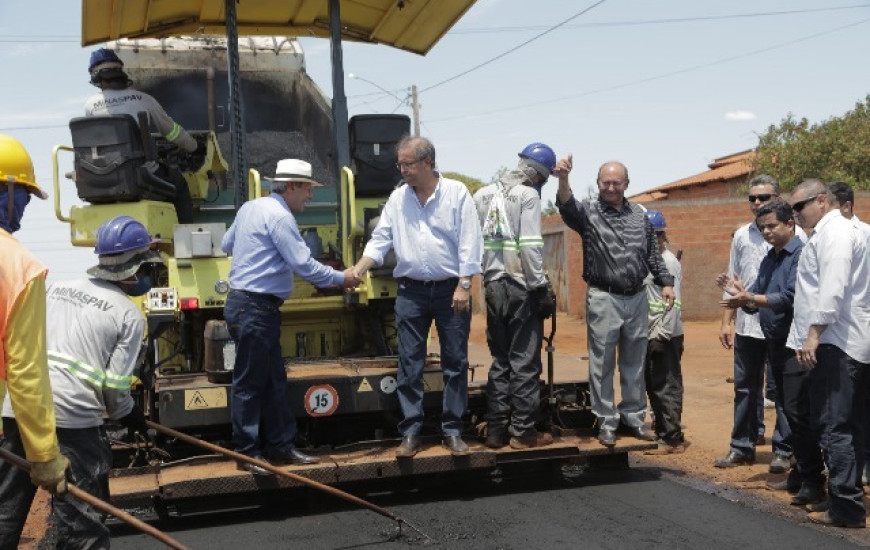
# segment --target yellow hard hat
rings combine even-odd
[[[48,199],[48,194],[39,187],[36,181],[31,157],[20,142],[11,136],[0,134],[0,191],[5,190],[6,183],[23,184],[31,193],[42,199]]]

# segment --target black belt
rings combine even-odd
[[[610,293],[625,296],[633,296],[645,289],[643,286],[626,289],[614,287],[592,283],[588,283],[588,285],[602,291]]]
[[[405,285],[421,286],[426,287],[436,287],[450,285],[454,287],[458,286],[459,279],[455,277],[436,281],[432,280],[425,280],[427,281],[413,279],[405,277],[400,277],[398,280],[399,283]]]
[[[250,291],[233,289],[232,288],[231,292],[237,292],[243,294],[248,297],[252,299],[259,299],[266,300],[275,305],[279,306],[283,304],[285,300],[277,296],[271,294],[263,293],[259,293]]]

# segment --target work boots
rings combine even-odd
[[[551,434],[543,432],[532,431],[522,436],[515,436],[510,438],[510,447],[517,450],[545,446],[554,442],[553,436]]]

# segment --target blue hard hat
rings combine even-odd
[[[158,241],[153,239],[144,225],[130,216],[118,216],[102,224],[97,231],[97,241],[94,253],[101,255],[113,255],[145,248]]]
[[[665,218],[662,212],[656,210],[648,209],[647,208],[646,215],[650,222],[653,227],[657,232],[664,231],[666,227],[666,223]]]
[[[91,53],[89,64],[89,72],[93,71],[94,67],[103,63],[110,62],[120,63],[123,67],[123,63],[114,51],[106,48],[100,48]]]
[[[537,162],[542,165],[551,175],[556,165],[556,155],[552,148],[545,144],[537,141],[526,146],[517,156]]]

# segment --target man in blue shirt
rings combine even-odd
[[[786,342],[793,317],[793,306],[798,263],[804,244],[796,234],[792,207],[783,201],[777,200],[763,206],[757,210],[756,224],[765,240],[773,247],[762,260],[756,281],[746,291],[739,279],[731,280],[722,274],[720,281],[725,291],[733,296],[720,302],[723,307],[735,308],[742,307],[747,314],[758,314],[776,387],[776,406],[782,409],[787,419],[787,427],[782,427],[784,442],[792,447],[797,464],[784,483],[770,485],[775,488],[785,488],[797,493],[792,499],[792,503],[798,505],[814,504],[823,500],[825,495],[822,456],[810,428],[810,415],[806,371],[796,361],[794,350],[787,347]]]
[[[404,418],[398,426],[403,439],[396,452],[396,457],[413,457],[420,449],[424,412],[423,405],[424,387],[422,375],[427,351],[427,338],[434,319],[441,343],[441,366],[444,378],[442,428],[445,446],[455,455],[467,455],[468,447],[461,438],[462,422],[467,406],[468,339],[470,328],[470,290],[472,277],[481,272],[482,238],[477,212],[471,195],[462,182],[442,177],[435,166],[435,148],[429,140],[419,137],[405,137],[397,145],[398,166],[404,181],[391,195],[384,207],[379,221],[354,270],[360,276],[373,266],[382,264],[385,255],[392,247],[398,260],[393,275],[399,282],[395,310],[399,343],[398,397]]]
[[[224,311],[230,334],[237,344],[232,387],[232,413],[233,439],[237,452],[260,459],[262,446],[267,459],[276,464],[297,463],[306,465],[319,460],[295,449],[296,422],[285,396],[287,381],[280,343],[281,318],[279,308],[292,293],[295,274],[318,287],[342,285],[349,289],[360,283],[350,269],[341,272],[314,260],[300,233],[293,214],[300,214],[311,197],[312,186],[322,186],[312,179],[311,164],[302,160],[286,159],[278,162],[270,195],[247,202],[239,209],[234,222],[222,240],[222,249],[233,256],[230,274],[230,290]],[[239,468],[258,475],[270,475],[268,471],[258,466],[239,462]]]

